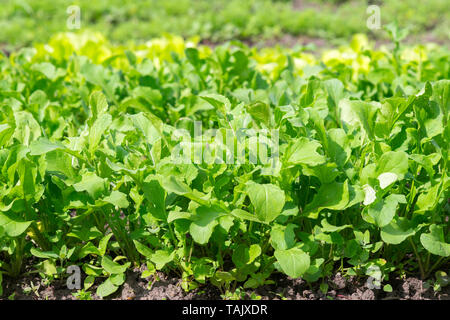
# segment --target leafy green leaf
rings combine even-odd
[[[424,233],[420,235],[420,240],[425,249],[433,254],[441,256],[446,257],[450,256],[450,244],[445,242],[443,230],[442,226],[437,225],[433,224],[430,227],[430,233]]]
[[[289,276],[293,278],[297,278],[303,275],[308,269],[310,265],[310,259],[309,255],[300,249],[296,248],[292,248],[287,250],[276,250],[274,254],[283,272]]]
[[[73,185],[74,189],[78,192],[86,191],[92,198],[96,198],[100,196],[106,189],[106,180],[99,177],[94,173],[92,172],[88,172],[84,174],[83,173],[81,181]]]
[[[19,218],[9,213],[4,212],[0,212],[0,227],[2,227],[3,231],[10,237],[17,237],[23,234],[33,222],[34,221],[23,221]]]
[[[285,195],[283,191],[277,186],[272,184],[258,184],[250,181],[247,185],[247,193],[253,206],[255,209],[256,215],[260,221],[268,223],[274,220],[278,217],[282,210],[284,206],[285,202]]]
[[[151,255],[150,259],[155,265],[157,270],[161,270],[164,266],[174,260],[174,252],[169,253],[168,251],[164,250],[157,250]]]
[[[217,206],[207,207],[201,206],[196,209],[195,213],[192,217],[193,221],[190,225],[189,231],[194,241],[200,244],[206,244],[210,238],[214,229],[218,224],[218,218],[225,215],[226,213],[223,209]]]
[[[393,220],[388,225],[384,226],[381,230],[381,237],[384,242],[391,244],[399,244],[409,237],[415,234],[415,233],[414,229],[410,228],[408,228],[397,221]]]
[[[399,180],[403,179],[404,175],[408,172],[408,156],[405,152],[399,151],[390,151],[383,154],[380,158],[377,165],[377,171],[378,175],[385,173],[391,173],[396,174]]]
[[[129,203],[125,194],[119,191],[114,191],[116,190],[112,191],[110,195],[104,198],[103,197],[103,201],[110,203],[120,208],[127,208],[129,205]]]
[[[349,202],[349,191],[348,180],[343,183],[335,182],[329,184],[325,184],[321,186],[316,195],[314,196],[313,201],[307,204],[304,210],[304,214],[312,218],[316,218],[321,210],[325,209],[338,210],[342,210],[346,208]]]
[[[301,164],[313,166],[321,164],[325,162],[325,157],[317,152],[317,149],[321,147],[320,143],[314,140],[310,140],[304,137],[301,137],[292,144],[286,154],[286,164],[291,165]]]
[[[261,253],[261,248],[258,244],[253,244],[249,247],[245,245],[238,245],[236,249],[233,251],[232,260],[238,268],[240,268],[244,266],[253,262]]]
[[[96,291],[96,294],[101,297],[106,297],[112,294],[117,291],[119,287],[114,284],[111,279],[112,278],[107,278],[103,283],[99,285]]]
[[[110,257],[105,255],[106,256],[103,256],[101,261],[101,265],[104,269],[104,270],[110,274],[120,274],[125,272],[130,265],[132,263],[128,262],[123,265],[121,265],[113,261]]]
[[[376,224],[380,227],[384,227],[390,223],[394,217],[397,209],[398,203],[406,203],[406,198],[402,195],[396,194],[392,194],[385,198],[386,199],[381,199],[377,201],[371,205],[368,210],[369,215],[374,219]]]
[[[34,141],[30,144],[30,155],[40,155],[45,154],[54,150],[62,149],[66,148],[60,143],[56,142],[52,142],[47,139],[43,138],[39,138],[38,140]]]
[[[147,258],[151,258],[153,254],[153,251],[149,248],[140,242],[136,241],[138,240],[133,240],[133,241],[138,252],[143,255],[143,256]]]

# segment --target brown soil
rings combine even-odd
[[[275,38],[257,43],[254,44],[258,47],[272,47],[278,45],[282,47],[286,47],[291,48],[298,45],[305,46],[312,45],[317,48],[323,48],[330,47],[333,45],[325,39],[305,36],[297,36],[286,34],[279,38]]]
[[[300,10],[311,9],[317,9],[319,10],[324,7],[333,7],[326,3],[319,4],[319,3],[306,2],[303,0],[294,0],[292,4],[292,6],[293,10],[302,11]]]
[[[339,273],[327,280],[329,288],[326,295],[321,292],[317,283],[311,286],[301,279],[293,279],[280,275],[274,278],[277,285],[267,285],[254,290],[247,290],[245,299],[249,299],[252,293],[261,296],[261,300],[279,300],[283,299],[292,300],[383,300],[399,299],[404,300],[450,300],[450,286],[443,288],[440,292],[436,292],[422,280],[412,277],[405,280],[397,279],[390,281],[394,292],[387,293],[379,289],[369,289],[364,281],[360,281],[353,277],[345,278]],[[145,279],[141,278],[142,268],[128,272],[126,281],[117,292],[107,298],[114,300],[221,300],[220,290],[210,284],[189,292],[185,292],[181,287],[181,279],[177,277],[158,272],[156,277],[152,277]],[[55,280],[49,285],[45,285],[39,276],[29,276],[18,281],[5,277],[3,286],[4,292],[0,299],[9,299],[12,295],[14,300],[73,300],[77,299],[71,294],[77,291],[67,289],[65,280]],[[93,300],[102,299],[94,293],[100,282],[96,283],[91,289]],[[36,289],[31,289],[32,285]]]
[[[7,48],[6,44],[0,44],[0,52],[2,52],[7,56],[5,57],[9,57],[10,56],[10,52],[11,51],[7,50]]]
[[[238,40],[248,46],[260,49],[270,47],[279,46],[283,48],[293,48],[296,46],[302,46],[308,52],[318,56],[325,50],[339,47],[342,43],[343,39],[327,39],[316,37],[312,37],[304,35],[297,35],[285,34],[284,36],[267,39],[260,39],[256,38],[250,39],[245,38]],[[408,36],[403,42],[404,45],[413,46],[419,44],[435,43],[436,44],[448,48],[448,44],[444,39],[440,39],[434,36],[430,33],[426,33],[419,36]],[[369,40],[374,44],[374,48],[377,49],[384,45],[388,47],[393,48],[394,45],[392,41],[387,39],[379,39],[369,36]],[[226,42],[213,42],[207,39],[203,39],[200,44],[213,48]]]

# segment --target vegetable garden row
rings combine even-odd
[[[374,49],[363,35],[356,35],[348,46],[326,51],[320,56],[299,49],[249,48],[237,42],[210,48],[172,36],[154,39],[145,44],[124,47],[112,45],[97,33],[55,35],[48,43],[0,56],[0,280],[22,276],[26,272],[38,272],[46,279],[66,278],[68,266],[77,265],[83,270],[83,288],[106,298],[124,283],[127,269],[146,264],[142,277],[150,277],[158,270],[179,275],[186,291],[210,283],[226,292],[238,287],[253,288],[272,283],[275,272],[317,283],[336,272],[366,278],[371,276],[389,291],[389,280],[396,276],[419,275],[423,278],[443,279],[449,268],[450,244],[449,174],[449,49],[433,45],[402,47],[398,30],[392,29],[394,49]],[[253,151],[236,133],[248,130],[269,132],[268,141],[277,133],[278,152],[269,154],[272,162],[207,162],[175,163],[173,155],[182,140],[180,129],[190,134],[202,151],[218,145],[231,154],[240,149],[248,158]],[[231,150],[214,136],[194,133],[197,122],[205,129],[233,132]]]

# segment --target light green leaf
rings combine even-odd
[[[261,222],[257,217],[257,216],[241,209],[235,209],[229,214],[233,215],[233,216],[243,220],[247,220],[257,222]]]
[[[205,95],[200,95],[199,97],[206,101],[219,111],[221,112],[224,117],[230,110],[231,112],[231,104],[229,100],[225,97],[221,95],[215,94],[203,94]]]
[[[192,217],[194,221],[190,225],[189,231],[194,241],[200,244],[206,244],[209,240],[215,227],[217,226],[219,217],[226,215],[226,212],[221,208],[217,206],[208,207],[202,206],[195,210],[195,213]]]
[[[94,283],[95,279],[95,277],[91,275],[90,275],[85,278],[83,288],[84,286],[84,290],[88,290]]]
[[[113,190],[110,195],[104,198],[103,197],[103,201],[107,202],[116,206],[120,208],[127,208],[129,205],[129,203],[125,194],[119,191]]]
[[[100,115],[104,114],[108,109],[108,104],[105,95],[100,91],[94,91],[90,96],[89,105],[92,113],[93,119],[97,119]]]
[[[411,159],[417,163],[424,167],[430,178],[433,178],[435,173],[433,167],[435,165],[438,163],[441,157],[438,153],[434,153],[432,154],[427,155],[419,154],[412,154],[408,155],[410,159]]]
[[[419,194],[416,204],[417,208],[414,213],[422,213],[428,211],[432,211],[438,203],[439,201],[439,194],[441,187],[442,186],[438,183],[430,187],[426,191]]]
[[[349,138],[343,129],[339,128],[334,128],[327,131],[328,147],[328,153],[331,158],[337,165],[342,167],[346,164],[349,159],[351,154],[351,150],[349,142]]]
[[[237,246],[238,247],[233,250],[232,260],[238,268],[240,268],[244,266],[253,262],[261,253],[261,247],[256,244],[252,244],[249,248],[246,244],[242,244]]]
[[[330,98],[333,103],[333,107],[335,108],[338,106],[339,102],[343,97],[344,95],[344,86],[342,82],[338,79],[330,79],[323,82],[324,87],[325,87]]]
[[[269,105],[263,102],[257,101],[258,102],[253,102],[253,103],[246,106],[247,111],[252,117],[254,119],[262,123],[268,127],[270,127],[271,119],[271,113]]]
[[[109,279],[111,280],[111,283],[117,286],[119,286],[123,284],[125,282],[126,278],[125,274],[123,273],[119,274],[112,274]]]
[[[38,63],[33,65],[31,69],[39,72],[46,76],[48,79],[53,80],[56,76],[56,69],[54,65],[50,63],[46,62],[41,62],[43,63]]]
[[[128,262],[123,265],[121,265],[113,261],[110,257],[105,255],[106,256],[103,256],[101,261],[101,265],[104,269],[104,270],[110,274],[117,274],[124,273],[131,264],[132,263]]]
[[[106,252],[107,246],[110,239],[113,235],[113,233],[109,233],[100,240],[99,243],[98,249],[101,256],[104,256]]]
[[[96,294],[102,298],[108,296],[117,291],[119,287],[114,284],[111,280],[111,278],[108,278],[106,281],[99,285],[99,286],[96,291]]]
[[[304,214],[311,218],[317,218],[320,211],[326,208],[333,210],[342,210],[346,208],[349,201],[349,189],[348,180],[343,183],[335,182],[329,184],[325,184],[321,186],[316,195],[314,196],[313,201],[307,204],[304,210]]]
[[[151,255],[150,260],[154,263],[157,270],[161,270],[164,266],[172,261],[173,261],[174,255],[174,251],[170,252],[169,252],[165,250],[157,250],[156,252]]]
[[[95,120],[95,121],[91,127],[89,133],[89,152],[92,154],[99,146],[102,136],[112,123],[112,118],[110,114],[102,114],[99,118]]]
[[[286,250],[292,248],[295,244],[295,236],[294,229],[298,227],[297,225],[293,224],[288,224],[287,226],[277,225],[271,228],[270,235],[270,242],[274,248],[274,249],[279,250]]]
[[[381,237],[384,242],[391,244],[399,244],[409,237],[415,234],[414,230],[409,228],[405,228],[397,221],[393,220],[391,223],[385,226],[381,229]]]
[[[137,130],[145,137],[145,141],[151,145],[152,145],[157,141],[161,139],[160,133],[153,123],[145,114],[141,112],[141,113],[129,116]]]
[[[90,196],[94,198],[94,199],[99,197],[106,189],[106,180],[97,176],[94,172],[88,172],[84,174],[83,173],[81,181],[73,185],[74,189],[78,192],[87,191]]]
[[[144,257],[149,258],[153,255],[153,251],[145,245],[140,242],[136,240],[133,240],[133,241],[138,252],[144,256]]]
[[[259,220],[268,223],[272,221],[278,217],[282,210],[284,206],[285,202],[285,196],[284,191],[277,186],[272,184],[258,184],[251,181],[247,183],[246,191],[255,210],[257,216]]]
[[[45,154],[54,150],[62,149],[66,149],[64,145],[58,142],[52,142],[45,138],[40,138],[37,140],[33,141],[30,145],[30,155],[40,155]]]
[[[33,256],[44,259],[59,259],[59,255],[55,253],[50,251],[44,252],[36,248],[32,247],[30,250],[30,252]]]
[[[323,232],[328,232],[330,233],[334,232],[338,232],[347,228],[353,228],[353,226],[348,224],[340,226],[336,226],[329,224],[327,220],[325,219],[324,218],[321,222]]]
[[[440,107],[442,111],[442,114],[446,115],[450,115],[450,80],[448,79],[442,79],[440,80],[435,82],[432,87],[433,88],[433,92],[432,96],[433,100],[437,102]]]
[[[175,193],[179,195],[184,195],[192,192],[191,188],[189,188],[189,186],[175,178],[174,176],[169,176],[171,177],[164,177],[162,180],[162,184],[164,188],[167,192],[171,192]]]
[[[297,278],[301,276],[309,269],[310,263],[310,259],[309,255],[300,249],[296,248],[292,248],[287,250],[275,250],[274,254],[283,272],[289,276],[293,278]]]
[[[16,128],[21,128],[20,130],[16,130],[13,137],[26,146],[28,146],[31,142],[35,140],[41,136],[41,128],[38,122],[34,119],[33,115],[26,111],[19,111],[14,113],[15,121]]]
[[[380,107],[380,102],[369,102],[353,100],[343,99],[339,102],[338,106],[340,113],[341,122],[345,125],[357,126],[359,125],[362,131],[364,131],[371,140],[374,138],[374,130],[376,114]]]
[[[405,199],[404,195],[392,194],[385,198],[386,199],[381,199],[377,201],[368,208],[368,214],[373,218],[375,222],[379,227],[383,227],[387,225],[391,222],[395,215],[397,209],[398,203],[406,203],[406,199]]]
[[[408,156],[405,152],[401,151],[388,151],[382,155],[378,161],[377,168],[377,174],[379,175],[387,172],[396,174],[399,180],[402,180],[404,176],[408,171]]]
[[[321,155],[316,151],[321,145],[318,141],[309,139],[304,137],[300,137],[302,138],[297,139],[293,144],[289,146],[286,159],[286,164],[290,165],[294,165],[301,164],[313,166],[321,164],[325,162],[325,156]]]
[[[145,180],[142,186],[145,198],[149,201],[149,211],[154,217],[162,220],[166,220],[167,216],[165,208],[165,204],[166,192],[161,186],[159,182],[156,178],[149,176]]]
[[[189,212],[177,211],[170,211],[168,215],[167,222],[170,223],[176,220],[181,219],[192,220],[193,215]]]
[[[432,253],[432,254],[441,256],[446,257],[450,256],[450,244],[445,242],[444,234],[442,226],[439,226],[434,224],[430,226],[430,233],[424,233],[420,235],[420,240],[425,249]]]
[[[32,221],[23,221],[17,217],[16,217],[12,214],[4,212],[0,212],[0,227],[2,227],[5,233],[10,237],[17,237],[23,234],[28,228],[31,225]]]

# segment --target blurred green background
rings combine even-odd
[[[423,41],[445,43],[449,40],[450,29],[449,24],[450,0],[429,0],[425,1],[409,0],[397,1],[295,0],[127,0],[80,0],[76,1],[58,0],[0,0],[0,46],[9,50],[36,42],[44,42],[56,32],[70,31],[66,25],[68,15],[66,11],[69,5],[78,5],[81,9],[81,27],[102,32],[113,42],[125,43],[130,40],[143,41],[166,32],[186,37],[199,36],[204,42],[216,43],[232,39],[243,40],[254,44],[275,42],[290,45],[300,37],[307,41],[311,38],[316,41],[323,39],[327,44],[348,39],[354,33],[367,33],[372,38],[383,40],[387,36],[383,30],[371,31],[366,26],[367,15],[366,10],[369,4],[379,5],[381,9],[381,23],[386,24],[396,21],[400,27],[408,27],[410,31],[409,41],[419,42]]]

